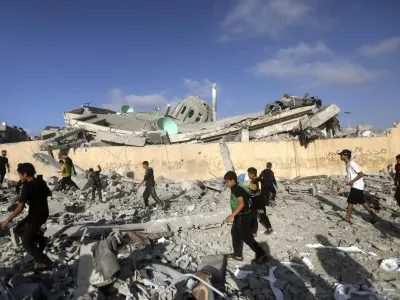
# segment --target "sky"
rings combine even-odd
[[[392,127],[394,121],[399,120],[400,36],[398,13],[400,9],[400,1],[387,0],[189,0],[105,1],[101,0],[37,1],[21,1],[0,1],[0,122],[21,127],[34,134],[48,125],[64,126],[63,113],[89,102],[94,106],[119,110],[123,104],[132,105],[136,111],[152,110],[154,106],[162,108],[168,103],[175,104],[189,95],[196,95],[211,102],[211,83],[217,83],[218,97],[218,118],[263,110],[267,103],[275,101],[286,93],[301,96],[307,93],[321,98],[324,104],[336,103],[341,109],[340,120],[343,127],[348,127],[348,122],[344,112],[350,112],[350,126],[370,124],[381,129]]]

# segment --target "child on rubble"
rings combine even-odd
[[[88,170],[89,174],[89,177],[93,180],[92,191],[92,201],[96,200],[95,199],[95,195],[97,189],[100,201],[102,201],[102,193],[101,189],[102,185],[101,184],[100,173],[102,170],[99,164],[98,166],[98,170],[96,171],[95,172],[93,168],[91,168]]]
[[[276,195],[276,190],[275,186],[277,186],[276,180],[274,174],[272,170],[272,164],[273,163],[269,162],[266,165],[266,169],[261,172],[260,176],[262,183],[262,190],[267,199],[266,206],[270,206],[270,201],[275,201]]]
[[[254,238],[252,230],[254,216],[250,208],[250,197],[251,191],[243,185],[237,182],[237,177],[236,172],[230,171],[225,174],[224,179],[225,183],[231,190],[231,204],[232,214],[227,217],[225,221],[228,223],[233,220],[231,231],[233,247],[234,253],[230,257],[238,261],[243,261],[243,242],[247,244],[256,254],[255,259],[251,261],[257,264],[263,264],[268,260],[265,252]]]
[[[395,198],[399,206],[400,206],[400,154],[396,156],[396,160],[397,162],[394,169],[395,173],[395,184],[397,187],[395,194]]]
[[[351,151],[346,149],[338,153],[341,160],[345,162],[346,166],[346,170],[348,182],[345,184],[351,187],[351,189],[347,200],[348,204],[347,213],[345,220],[346,222],[351,223],[350,220],[352,211],[354,204],[361,204],[370,214],[372,218],[371,221],[372,225],[378,221],[378,217],[372,210],[366,202],[364,198],[364,183],[363,178],[364,174],[359,167],[351,158]]]
[[[19,175],[20,180],[24,183],[21,195],[17,206],[13,212],[2,224],[3,229],[16,217],[23,211],[25,204],[29,204],[28,216],[18,223],[14,230],[14,233],[22,238],[22,245],[26,252],[30,254],[35,259],[38,264],[38,269],[41,271],[52,267],[53,263],[46,254],[43,253],[46,246],[46,239],[41,235],[39,233],[41,226],[46,223],[49,213],[47,198],[51,193],[45,181],[34,177],[36,172],[34,166],[29,163],[24,163],[19,165],[17,170]]]
[[[59,162],[61,166],[61,170],[57,172],[61,173],[63,178],[62,178],[60,191],[62,191],[66,189],[66,185],[72,186],[79,190],[79,188],[74,181],[71,180],[72,172],[71,174],[72,169],[70,165],[66,164],[63,160],[59,160]]]
[[[249,188],[251,192],[252,203],[251,208],[252,212],[255,216],[253,224],[253,236],[256,237],[258,229],[258,220],[264,226],[265,230],[264,234],[271,234],[273,231],[270,221],[266,213],[266,197],[262,190],[262,181],[260,177],[257,177],[257,169],[252,167],[247,170],[249,177],[251,181]]]

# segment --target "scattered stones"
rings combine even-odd
[[[26,290],[35,294],[39,292],[54,296],[82,299],[96,299],[100,297],[127,297],[139,289],[138,299],[148,299],[145,293],[151,297],[163,290],[171,281],[171,275],[151,270],[152,264],[162,264],[182,273],[196,273],[204,267],[205,259],[232,252],[230,226],[222,222],[229,213],[229,190],[222,185],[220,180],[174,182],[165,178],[157,178],[156,190],[160,198],[168,204],[169,210],[160,210],[150,197],[151,208],[144,209],[142,195],[144,188],[137,189],[137,181],[127,177],[129,172],[119,170],[121,174],[115,173],[103,177],[103,203],[97,197],[92,201],[90,188],[83,191],[53,192],[53,199],[49,201],[51,216],[46,225],[46,236],[51,237],[67,224],[78,223],[82,225],[72,226],[53,240],[47,250],[47,254],[59,264],[58,268],[38,277],[32,276],[29,259],[22,260],[24,253],[20,247],[9,247],[13,244],[7,235],[0,238],[0,277],[2,268],[10,268],[21,262],[30,271],[19,273],[18,286],[31,285]],[[377,288],[378,292],[392,299],[400,299],[397,293],[400,280],[400,272],[388,272],[378,268],[383,258],[400,257],[399,220],[399,209],[395,206],[388,207],[391,190],[387,188],[392,182],[384,176],[366,175],[367,201],[383,220],[375,225],[370,224],[362,207],[356,207],[352,216],[353,226],[343,220],[347,206],[346,197],[348,192],[340,176],[317,176],[280,181],[275,207],[267,207],[267,213],[274,229],[274,234],[264,235],[261,223],[256,239],[267,252],[271,260],[263,266],[252,266],[253,253],[245,244],[242,263],[228,259],[226,265],[215,262],[209,272],[217,270],[222,287],[230,297],[240,299],[271,299],[275,297],[267,278],[271,267],[277,267],[274,272],[276,279],[274,286],[282,292],[284,299],[332,299],[336,283],[347,283],[366,291],[371,287]],[[117,234],[117,259],[121,271],[106,279],[99,273],[107,264],[99,269],[93,258],[93,246],[98,242]],[[0,202],[0,220],[8,215],[7,209],[15,199],[14,189],[1,189],[4,201]],[[358,247],[365,252],[347,253],[338,249],[306,248],[306,244],[319,244],[330,247]],[[252,271],[246,278],[238,279],[233,275],[238,266],[245,271]],[[178,293],[178,289],[173,289],[161,299],[169,299]],[[133,234],[139,229],[152,234],[137,235]],[[141,286],[134,284],[137,280],[153,284]],[[116,227],[131,228],[121,233]],[[97,222],[95,228],[84,222]],[[86,185],[85,177],[80,179]],[[367,252],[377,252],[375,256]]]

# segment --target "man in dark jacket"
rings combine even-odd
[[[397,188],[395,194],[395,198],[399,206],[400,206],[400,154],[396,156],[396,160],[397,162],[395,166],[395,184]]]
[[[144,161],[141,166],[145,169],[145,173],[144,178],[140,184],[139,183],[139,188],[145,183],[146,188],[143,194],[144,201],[146,209],[149,205],[148,200],[150,196],[151,195],[153,199],[157,202],[157,204],[161,205],[162,209],[166,209],[166,204],[160,199],[156,193],[155,189],[155,185],[154,172],[152,168],[149,165],[148,161]]]
[[[52,261],[43,252],[46,246],[46,239],[41,235],[39,233],[41,226],[46,223],[49,213],[47,197],[52,194],[44,180],[35,178],[34,176],[36,172],[34,166],[29,163],[23,163],[17,169],[20,179],[24,183],[18,205],[13,212],[2,224],[2,228],[4,229],[10,221],[11,221],[23,211],[25,204],[29,204],[28,216],[18,223],[14,230],[15,234],[22,238],[22,244],[27,253],[29,253],[36,261],[39,265],[39,269],[43,270],[52,267]]]
[[[8,173],[10,173],[10,167],[8,159],[6,156],[7,155],[7,151],[6,150],[2,150],[2,154],[0,157],[0,187],[2,186],[6,173],[6,169],[8,169]]]
[[[272,164],[273,163],[269,162],[266,165],[266,169],[261,172],[260,177],[262,181],[262,190],[266,197],[267,201],[267,206],[271,205],[270,204],[270,201],[275,201],[276,194],[276,190],[275,186],[277,186],[276,180],[274,174],[272,170]]]

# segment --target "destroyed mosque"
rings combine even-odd
[[[322,105],[322,100],[317,97],[309,97],[307,93],[303,98],[286,94],[277,101],[266,104],[265,109],[261,111],[227,118],[217,119],[216,85],[214,83],[212,91],[212,105],[196,96],[190,96],[179,103],[172,109],[168,104],[163,112],[157,110],[153,112],[134,112],[133,108],[125,105],[121,108],[121,112],[115,112],[107,109],[85,106],[68,111],[64,113],[65,128],[48,132],[41,137],[46,140],[41,146],[42,151],[83,147],[122,145],[140,147],[147,145],[187,143],[205,143],[222,141],[226,142],[239,141],[243,142],[279,139],[300,139],[301,143],[305,145],[309,142],[316,139],[337,138],[352,136],[374,136],[378,133],[373,132],[371,127],[352,129],[348,128],[341,130],[339,122],[337,118],[340,110],[335,104]]]

